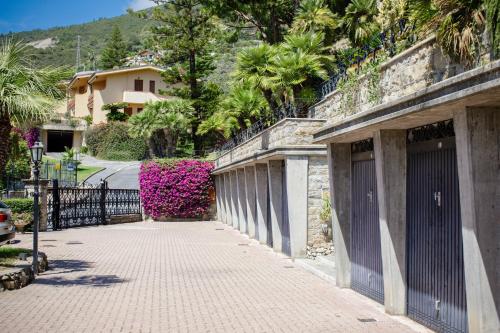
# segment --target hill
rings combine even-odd
[[[112,30],[115,25],[119,27],[125,40],[129,46],[129,52],[138,51],[144,47],[143,43],[146,39],[149,32],[150,22],[134,15],[127,14],[111,18],[102,18],[88,23],[63,27],[56,27],[44,30],[37,30],[15,33],[13,35],[15,39],[20,39],[30,44],[30,48],[34,56],[34,61],[37,66],[51,65],[67,65],[74,66],[76,59],[77,36],[81,35],[81,60],[86,69],[91,69],[92,65],[92,55],[96,55],[97,59],[109,38]],[[0,34],[0,38],[6,36]]]

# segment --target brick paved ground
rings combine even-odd
[[[83,228],[41,234],[41,250],[47,253],[53,269],[39,276],[36,283],[20,290],[0,293],[0,332],[11,332],[344,332],[411,332],[420,328],[417,324],[405,325],[410,320],[391,317],[383,313],[381,306],[349,290],[340,289],[293,265],[289,260],[275,254],[268,248],[249,241],[235,230],[218,223],[143,223]],[[21,235],[19,246],[29,247],[30,235]],[[362,322],[358,319],[374,318],[375,322]]]

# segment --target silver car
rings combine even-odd
[[[15,237],[15,228],[12,223],[11,216],[12,216],[11,211],[6,204],[0,201],[0,246],[7,244]]]

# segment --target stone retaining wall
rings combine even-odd
[[[227,165],[231,163],[253,155],[260,150],[262,150],[289,145],[307,145],[312,143],[312,134],[324,125],[324,121],[319,119],[297,118],[286,118],[260,133],[254,137],[220,156],[215,162],[217,168]]]
[[[313,107],[310,111],[312,118],[325,119],[327,124],[335,123],[351,115],[369,110],[377,105],[393,101],[418,91],[438,82],[464,72],[464,67],[451,61],[449,57],[444,54],[441,49],[435,42],[435,38],[431,37],[419,43],[385,62],[380,65],[380,77],[377,88],[369,88],[369,83],[366,76],[359,78],[359,87],[355,96],[352,96],[354,106],[346,111],[342,104],[342,93],[339,89],[331,93]],[[369,102],[370,89],[378,94],[379,101]]]
[[[327,245],[331,240],[331,236],[325,235],[322,225],[326,222],[321,220],[320,216],[323,206],[323,196],[329,194],[328,171],[328,166],[326,157],[315,157],[311,156],[309,159],[308,182],[308,238],[307,245],[312,248],[327,247]]]

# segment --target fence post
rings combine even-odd
[[[52,216],[53,230],[59,230],[61,229],[60,222],[60,199],[58,181],[57,179],[53,179],[52,184],[53,182],[53,189],[52,187],[53,194],[52,198],[53,196],[52,205],[53,203],[52,212]]]
[[[106,223],[107,225],[106,216],[106,183],[105,181],[101,181],[100,194],[100,204],[101,220],[101,224],[105,225]]]
[[[39,231],[47,231],[48,217],[47,197],[48,187],[48,180],[43,179],[41,180],[40,181],[40,222]]]

